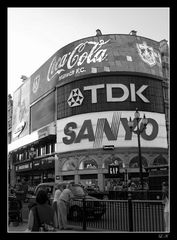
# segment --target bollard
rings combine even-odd
[[[132,206],[132,197],[130,192],[128,192],[128,206],[129,220],[129,231],[133,231],[133,221]]]
[[[86,231],[86,201],[84,196],[83,201],[83,230]]]

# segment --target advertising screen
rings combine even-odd
[[[138,36],[113,34],[109,35],[104,35],[97,37],[95,36],[82,39],[69,44],[59,50],[44,63],[31,77],[31,103],[38,99],[41,96],[51,89],[57,84],[62,81],[66,82],[85,75],[98,73],[101,72],[128,71],[145,73],[162,77],[162,69],[161,58],[159,50],[159,43],[150,39]]]
[[[29,114],[30,96],[30,81],[29,79],[25,81],[23,85],[22,85],[14,92],[13,97],[13,108],[12,127],[12,141],[13,141],[25,136],[25,135],[29,134]]]
[[[57,145],[56,143],[57,152],[65,152],[78,150],[89,149],[103,148],[103,146],[112,145],[116,147],[137,147],[137,135],[131,132],[128,126],[128,122],[129,118],[134,119],[134,111],[116,111],[112,112],[111,111],[107,112],[99,112],[95,113],[83,114],[63,119],[57,121]],[[140,137],[141,139],[141,147],[148,147],[152,148],[156,147],[163,148],[167,148],[167,137],[165,119],[165,115],[163,114],[148,112],[141,112],[142,118],[145,113],[148,122],[147,127]],[[133,126],[136,128],[136,125]]]
[[[119,75],[106,75],[102,76],[95,76],[82,80],[78,80],[57,88],[57,119],[60,119],[71,116],[91,112],[110,111],[123,110],[133,110],[137,108],[144,111],[164,113],[162,84],[162,81],[155,79],[143,76]]]
[[[39,101],[31,107],[31,130],[32,132],[54,121],[55,115],[55,96],[54,92],[52,92],[44,98]]]

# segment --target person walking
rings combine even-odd
[[[21,210],[23,208],[24,198],[24,192],[22,188],[22,184],[20,182],[16,184],[14,191],[17,201],[19,202],[20,208]]]
[[[59,228],[58,221],[58,204],[60,195],[64,188],[65,187],[61,185],[63,184],[57,184],[56,189],[54,195],[54,197],[52,205],[53,208],[56,213],[57,219],[57,225]]]
[[[165,228],[165,232],[169,232],[170,230],[170,206],[169,199],[168,188],[168,184],[165,182],[163,182],[162,185],[162,194],[163,192],[162,198],[162,202],[164,205],[164,220]]]
[[[32,207],[30,210],[28,220],[28,231],[40,231],[40,223],[42,223],[48,226],[48,228],[51,227],[49,228],[57,229],[57,217],[55,212],[53,208],[48,203],[48,198],[47,194],[45,190],[41,190],[37,193],[36,200],[37,205]]]
[[[69,183],[65,189],[64,189],[60,195],[58,205],[58,215],[59,229],[61,230],[65,229],[66,230],[70,230],[73,228],[68,227],[67,222],[67,211],[69,203],[70,200],[74,197],[72,193],[72,187],[73,183]]]

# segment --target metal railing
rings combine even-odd
[[[162,199],[162,191],[154,190],[139,190],[129,191],[123,190],[125,191],[109,191],[107,194],[108,198],[111,200],[124,200],[128,199],[128,195],[129,193],[131,194],[131,198],[135,200],[153,200],[158,200]]]
[[[133,200],[130,198],[127,200],[104,200],[94,201],[96,200],[89,201],[85,199],[81,200],[74,200],[70,206],[68,214],[68,220],[70,224],[80,226],[84,230],[88,229],[109,231],[113,231],[130,232],[130,231],[137,232],[163,232],[164,230],[163,209],[163,205],[161,201],[153,200]]]

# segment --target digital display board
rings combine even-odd
[[[82,114],[76,116],[70,117],[63,119],[57,120],[57,139],[56,150],[58,153],[78,150],[103,148],[106,145],[113,145],[118,148],[121,147],[137,147],[137,135],[130,131],[128,124],[129,118],[134,119],[134,115],[135,111],[110,111],[106,112],[102,112]],[[141,140],[141,147],[152,148],[156,147],[163,148],[167,148],[167,134],[166,129],[165,114],[140,111],[142,118],[145,113],[148,123],[146,129],[142,132],[140,136]],[[135,119],[134,121],[134,128],[136,128]]]
[[[52,123],[55,119],[55,94],[56,93],[52,92],[44,98],[39,101],[33,105],[31,107],[31,130],[32,132],[39,129],[40,128],[47,125],[47,124]]]
[[[29,115],[30,95],[30,80],[28,79],[14,92],[13,97],[13,106],[12,125],[12,141],[18,140],[18,139],[23,137],[29,134]]]
[[[91,112],[110,111],[123,110],[134,110],[137,108],[144,111],[164,113],[163,98],[162,81],[157,79],[143,76],[125,75],[104,75],[102,76],[95,76],[76,81],[57,88],[57,119],[60,119],[71,116]]]
[[[98,37],[94,36],[78,40],[67,45],[59,50],[48,59],[36,72],[31,75],[31,81],[30,102],[31,104],[61,81],[67,82],[69,80],[75,80],[75,78],[81,77],[90,74],[95,74],[101,72],[127,71],[134,72],[145,73],[158,76],[163,78],[161,59],[159,48],[159,42],[139,36],[115,34],[103,35]]]

